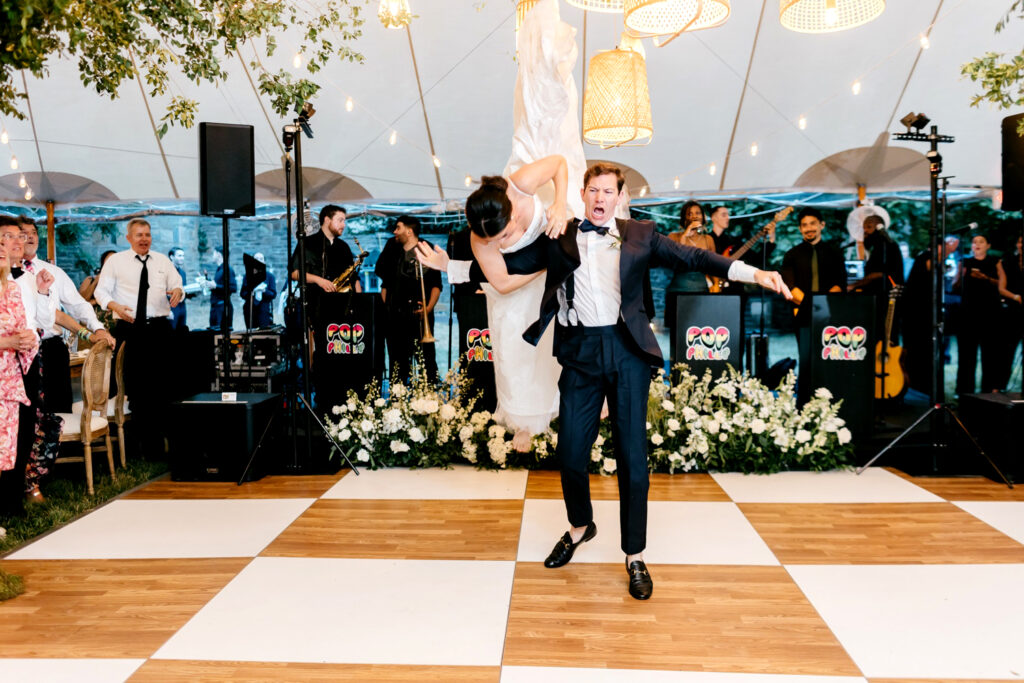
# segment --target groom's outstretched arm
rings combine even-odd
[[[698,271],[716,277],[758,285],[792,300],[792,295],[779,273],[774,271],[763,271],[737,260],[728,259],[711,251],[679,244],[654,231],[652,238],[651,252],[654,259],[669,266],[682,265],[692,271]]]

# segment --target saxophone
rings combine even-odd
[[[340,274],[337,278],[332,281],[337,292],[342,293],[346,293],[352,291],[356,280],[358,277],[360,267],[362,263],[369,254],[360,245],[357,238],[353,238],[356,245],[360,252],[355,262]]]

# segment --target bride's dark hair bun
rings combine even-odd
[[[481,186],[468,197],[466,203],[466,214],[471,231],[480,237],[491,238],[503,231],[511,219],[512,205],[507,196],[508,182],[500,176],[483,176],[481,180]]]

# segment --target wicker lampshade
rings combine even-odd
[[[526,15],[540,0],[517,0],[516,7],[516,32],[520,29]]]
[[[378,18],[385,28],[394,29],[400,29],[408,26],[411,21],[412,16],[408,0],[381,0],[378,11]]]
[[[623,11],[623,0],[565,0],[568,4],[584,10],[611,13],[619,13]]]
[[[640,52],[620,47],[612,50],[600,51],[591,58],[584,95],[583,116],[583,137],[586,142],[607,147],[619,146],[629,143],[641,145],[649,144],[653,134],[653,129],[645,60]]]
[[[694,22],[700,14],[702,7],[702,0],[624,0],[624,26],[632,35],[643,36],[665,35],[675,33]]]
[[[885,10],[885,0],[780,0],[780,22],[784,27],[797,32],[808,33],[824,33],[845,30],[868,23],[878,17]]]
[[[700,13],[696,19],[688,26],[682,30],[689,32],[717,27],[725,23],[728,19],[731,13],[730,0],[704,0]]]

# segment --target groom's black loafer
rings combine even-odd
[[[628,564],[627,569],[629,576],[629,580],[628,589],[631,596],[638,600],[645,600],[651,597],[653,590],[653,582],[647,569],[643,561],[634,561]]]
[[[570,533],[566,532],[558,542],[544,562],[545,568],[557,568],[565,565],[570,561],[577,547],[583,543],[592,539],[596,534],[596,525],[592,520],[587,526],[585,531],[579,542],[575,543],[572,542]]]

